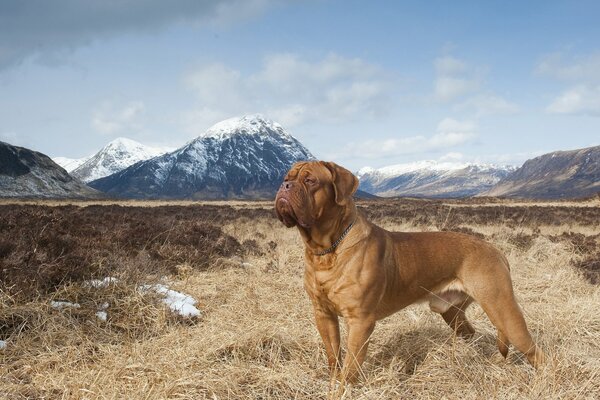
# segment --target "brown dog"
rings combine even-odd
[[[330,368],[334,375],[340,366],[340,339],[338,316],[344,317],[348,327],[347,353],[341,370],[342,377],[350,381],[356,379],[366,355],[368,341],[377,321],[415,302],[427,301],[433,311],[438,312],[456,333],[464,337],[471,337],[475,331],[466,318],[465,309],[474,300],[478,302],[498,330],[497,344],[501,354],[506,358],[509,342],[526,355],[530,363],[536,367],[544,362],[544,354],[531,338],[521,311],[514,298],[508,263],[505,257],[491,244],[464,234],[449,232],[429,232],[413,233],[389,232],[368,221],[363,214],[358,212],[352,197],[358,186],[358,179],[350,172],[332,162],[298,162],[289,171],[276,196],[275,209],[280,220],[288,227],[297,226],[304,242],[306,262],[304,284],[314,307],[317,327],[324,342]]]

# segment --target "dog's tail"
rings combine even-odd
[[[504,335],[499,329],[498,331],[497,344],[499,351],[505,359],[507,357],[510,343],[506,335]]]

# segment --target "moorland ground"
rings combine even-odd
[[[378,224],[390,230],[419,231],[454,230],[482,237],[500,248],[510,261],[515,291],[534,337],[549,355],[549,362],[537,372],[512,348],[506,361],[498,354],[495,343],[496,332],[479,306],[473,304],[467,314],[478,332],[473,340],[457,339],[439,315],[433,313],[424,305],[414,305],[378,323],[373,334],[361,384],[342,388],[329,384],[326,362],[309,303],[302,286],[303,247],[296,229],[285,229],[274,216],[271,202],[200,203],[130,202],[118,203],[6,202],[0,203],[0,339],[7,343],[0,351],[0,398],[70,398],[317,399],[321,398],[370,399],[420,398],[427,399],[557,399],[600,399],[600,229],[600,199],[577,202],[531,202],[484,199],[461,201],[402,199],[359,202],[359,206]],[[140,284],[163,283],[196,298],[203,315],[196,319],[183,318],[168,311],[155,293],[139,290]],[[90,278],[117,277],[110,285],[95,287],[86,283]],[[67,301],[81,305],[77,308],[53,309],[50,301]],[[106,322],[96,316],[100,307],[108,312]]]

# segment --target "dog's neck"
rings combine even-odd
[[[327,215],[323,215],[317,220],[315,224],[308,228],[305,228],[298,225],[298,228],[306,247],[311,253],[316,254],[322,253],[325,249],[330,249],[333,245],[343,234],[350,225],[356,221],[358,213],[354,202],[351,198],[345,205],[337,205],[331,208],[331,210]]]

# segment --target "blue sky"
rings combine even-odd
[[[600,145],[600,3],[595,1],[529,1],[525,2],[435,1],[272,1],[268,0],[182,1],[22,1],[5,0],[0,3],[0,140],[32,148],[52,156],[82,157],[91,154],[116,137],[125,136],[146,144],[177,147],[201,134],[212,124],[229,117],[258,112],[281,123],[319,158],[336,161],[354,170],[367,165],[376,167],[425,159],[519,164],[530,157],[550,151]]]

